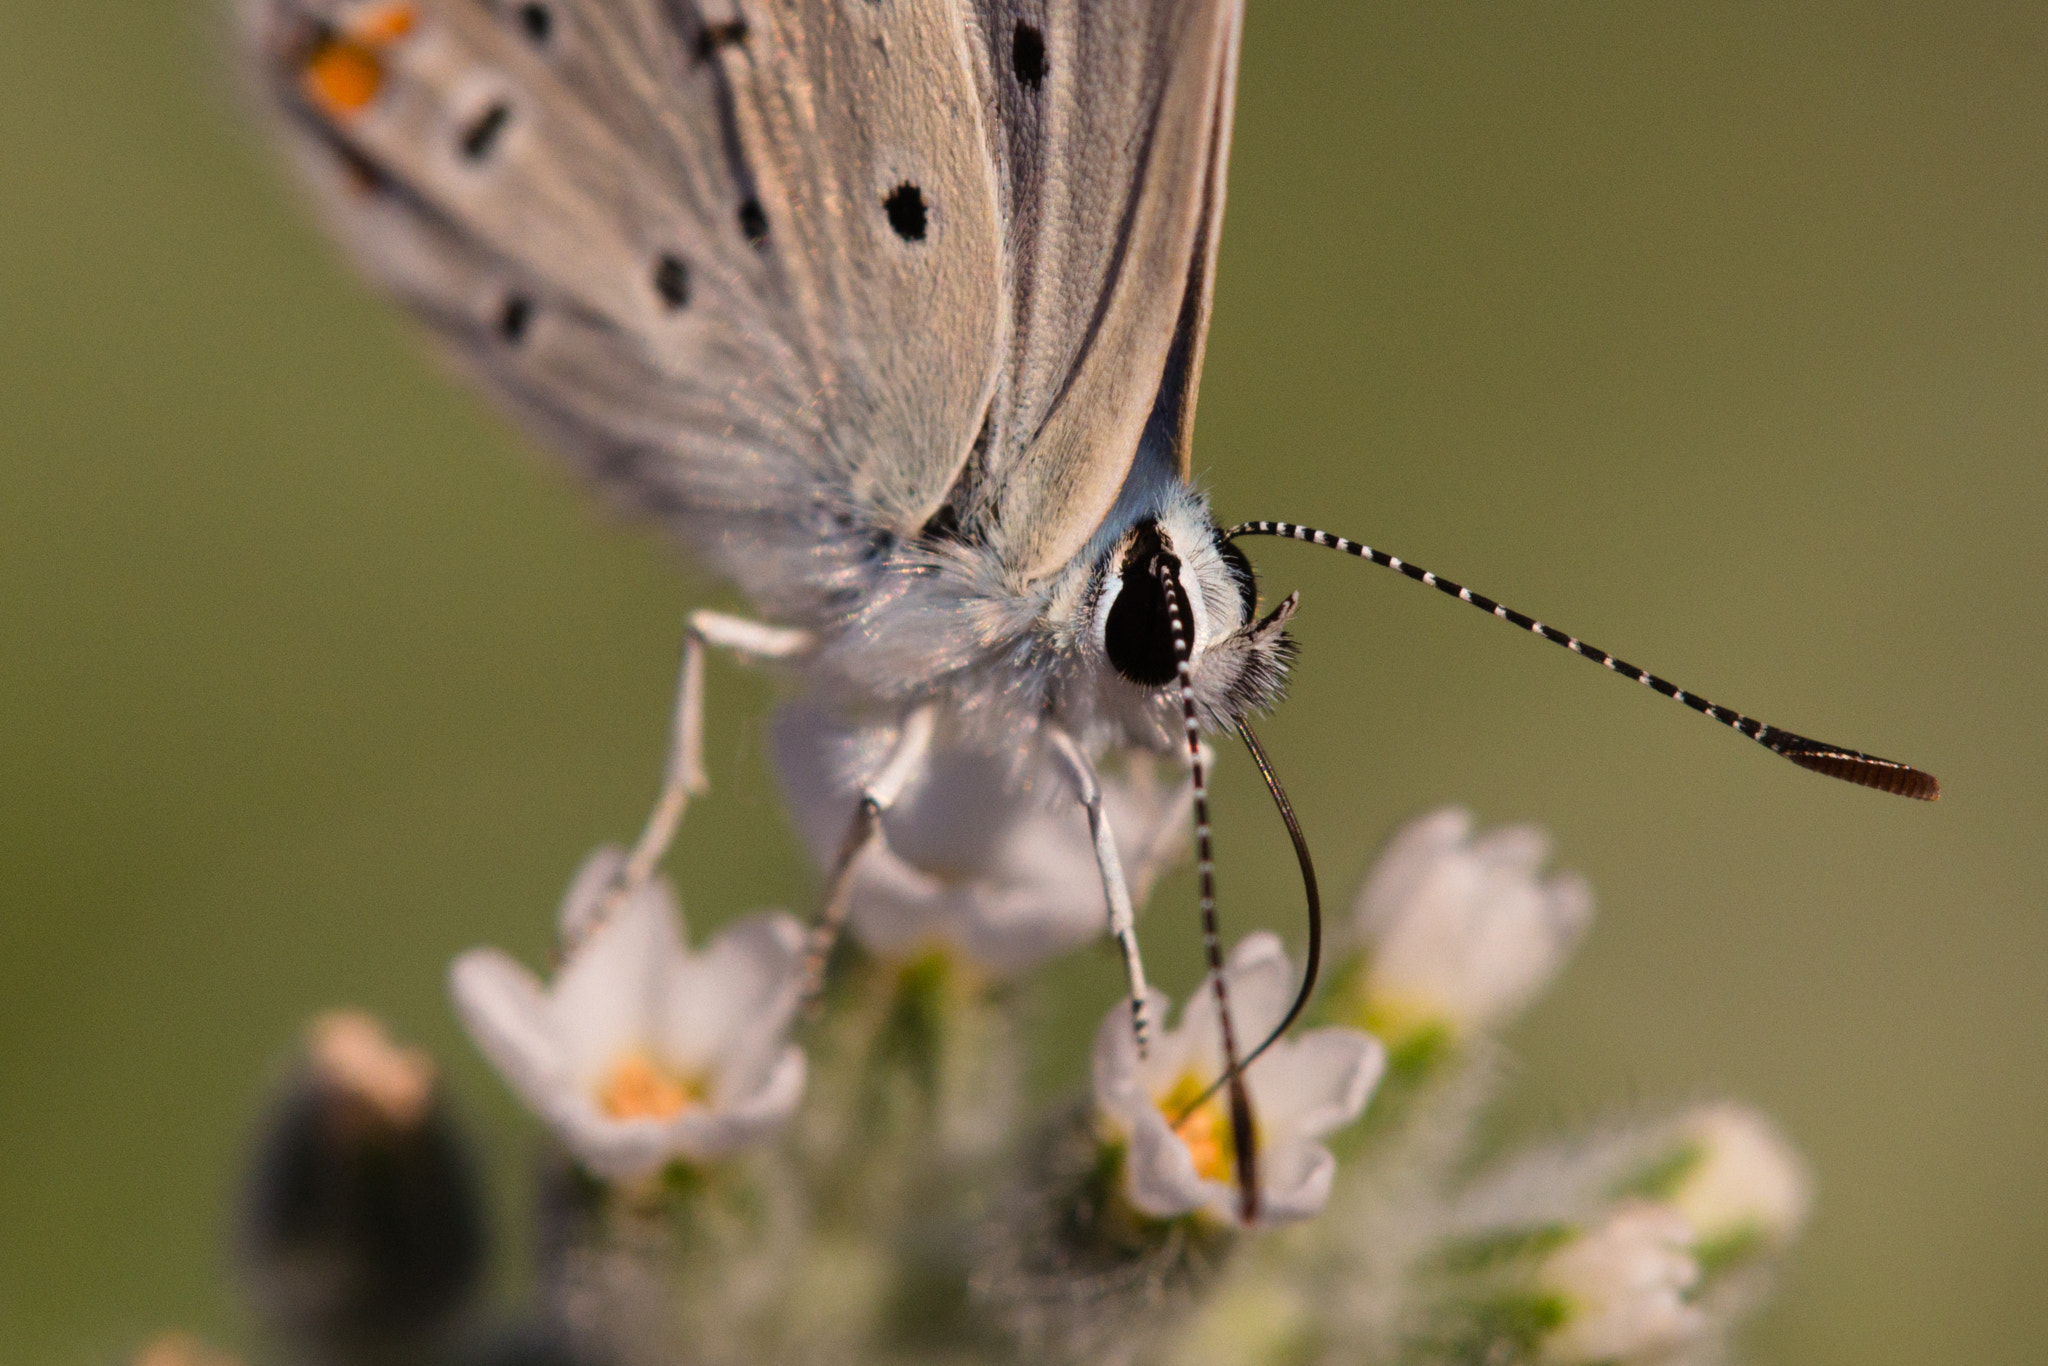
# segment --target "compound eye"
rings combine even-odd
[[[1173,647],[1168,606],[1163,586],[1151,573],[1126,573],[1105,625],[1104,646],[1111,663],[1124,678],[1144,686],[1157,687],[1172,682],[1177,675],[1177,663]]]
[[[1120,587],[1104,626],[1104,648],[1113,666],[1123,677],[1142,686],[1161,687],[1173,681],[1179,673],[1172,632],[1171,604],[1160,572],[1178,574],[1179,562],[1164,547],[1154,523],[1140,524],[1120,571]]]

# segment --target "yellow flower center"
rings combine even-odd
[[[1198,1174],[1204,1179],[1227,1183],[1234,1179],[1235,1139],[1227,1107],[1222,1102],[1222,1093],[1207,1099],[1191,1111],[1187,1108],[1208,1088],[1210,1080],[1190,1070],[1183,1074],[1170,1089],[1157,1097],[1155,1103],[1189,1151]]]
[[[621,1120],[644,1118],[660,1120],[669,1119],[701,1099],[702,1087],[667,1071],[640,1050],[630,1050],[615,1060],[598,1088],[597,1097],[600,1108],[611,1118]]]

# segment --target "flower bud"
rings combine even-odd
[[[1539,831],[1523,826],[1497,828],[1475,837],[1470,814],[1453,807],[1416,820],[1397,833],[1371,872],[1356,904],[1354,926],[1364,957],[1353,987],[1360,1023],[1385,1039],[1397,1067],[1417,1061],[1435,1046],[1505,1022],[1524,1008],[1558,970],[1590,920],[1591,898],[1585,883],[1574,875],[1540,876],[1549,843]]]
[[[1803,1223],[1810,1203],[1810,1186],[1802,1161],[1769,1120],[1754,1110],[1728,1103],[1702,1107],[1679,1121],[1686,1161],[1674,1170],[1666,1198],[1691,1222],[1697,1237],[1699,1259],[1710,1272],[1755,1252],[1779,1249],[1791,1240]]]
[[[1546,1256],[1536,1278],[1554,1311],[1555,1325],[1541,1340],[1541,1357],[1556,1363],[1605,1363],[1671,1349],[1699,1335],[1707,1326],[1706,1316],[1686,1299],[1701,1272],[1692,1254],[1693,1227],[1680,1211],[1658,1202],[1630,1201],[1615,1208],[1600,1224],[1573,1236]]]
[[[449,1321],[477,1283],[486,1244],[474,1163],[439,1101],[433,1064],[421,1051],[396,1047],[376,1020],[359,1012],[337,1012],[319,1017],[309,1031],[307,1058],[269,1118],[247,1186],[242,1248],[245,1274],[259,1309],[278,1331],[323,1350],[382,1356],[398,1344],[426,1340]]]

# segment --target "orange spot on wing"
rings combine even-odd
[[[347,25],[351,38],[370,47],[381,46],[397,40],[411,33],[417,23],[417,15],[413,5],[406,3],[392,3],[373,6],[352,18]]]
[[[357,114],[374,99],[385,81],[382,66],[374,52],[357,42],[346,40],[329,40],[318,46],[306,60],[302,73],[304,87],[309,97],[329,116],[339,119]]]
[[[358,11],[342,26],[345,36],[324,38],[311,52],[301,69],[306,90],[315,103],[332,118],[341,119],[360,112],[378,95],[385,83],[385,70],[379,52],[412,33],[418,21],[415,6],[399,0],[393,3],[373,4]]]

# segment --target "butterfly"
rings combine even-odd
[[[1393,555],[1290,522],[1217,523],[1190,477],[1192,434],[1225,194],[1242,0],[247,0],[244,26],[264,94],[327,220],[370,277],[407,306],[482,385],[604,488],[668,526],[703,564],[739,587],[763,619],[692,615],[669,784],[622,880],[647,877],[692,792],[700,790],[703,648],[721,647],[788,667],[833,736],[812,756],[839,830],[819,921],[817,963],[856,899],[863,856],[890,844],[892,810],[936,767],[965,760],[996,790],[1061,784],[1085,814],[1109,929],[1123,951],[1140,1047],[1149,1026],[1130,884],[1099,767],[1117,754],[1179,754],[1188,765],[1205,946],[1222,1021],[1234,1129],[1249,1169],[1255,1134],[1239,1072],[1265,1045],[1231,1037],[1207,818],[1208,734],[1239,733],[1286,816],[1315,908],[1308,849],[1249,722],[1277,700],[1292,656],[1293,595],[1264,612],[1243,537],[1285,536],[1345,551],[1420,580],[1678,700],[1810,769],[1915,797],[1938,791],[1918,769],[1787,733],[1722,708]]]

